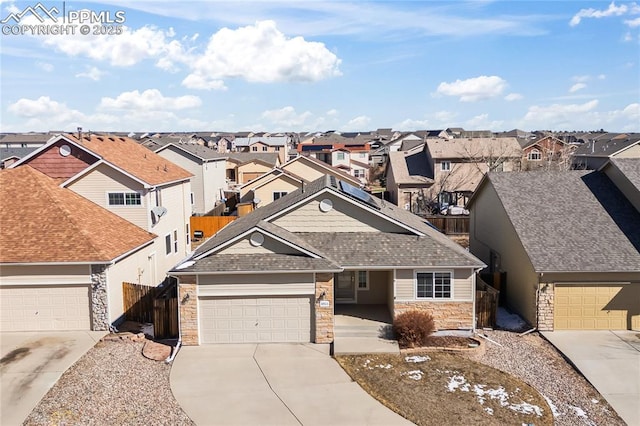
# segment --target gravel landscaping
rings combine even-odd
[[[47,394],[25,421],[25,425],[188,425],[194,424],[183,411],[174,398],[170,388],[169,380],[170,366],[161,361],[153,361],[143,357],[142,352],[143,342],[134,342],[127,340],[101,341],[67,371]]]
[[[467,355],[477,361],[514,375],[530,385],[545,397],[554,414],[554,424],[559,425],[626,425],[623,421],[585,378],[574,370],[556,349],[536,332],[522,336],[515,332],[494,330],[496,331],[485,331],[486,336],[502,346],[486,341],[484,352],[480,351]]]

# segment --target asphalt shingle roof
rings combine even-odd
[[[268,253],[259,255],[251,254],[222,254],[209,256],[197,261],[191,266],[176,270],[182,273],[187,272],[255,272],[268,271],[272,272],[276,271],[289,272],[314,271],[338,271],[341,269],[328,260],[320,258],[315,258],[285,254]]]
[[[621,171],[638,191],[640,191],[640,158],[613,158],[609,161],[614,165]]]
[[[631,204],[604,173],[591,171],[563,171],[565,172],[488,173],[488,178],[495,190],[529,257],[536,272],[640,272],[640,214]]]
[[[23,165],[19,167],[0,171],[0,233],[2,237],[2,244],[0,248],[0,263],[64,262],[108,262],[124,254],[153,240],[156,236],[67,189],[59,187],[55,181],[28,165]]]

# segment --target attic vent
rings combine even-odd
[[[109,137],[110,142],[111,141],[114,141],[115,143],[115,139],[113,137]]]
[[[125,141],[125,139],[121,137],[118,139],[123,142]]]
[[[97,139],[102,142],[103,140],[104,142],[104,138],[100,137],[97,138]]]

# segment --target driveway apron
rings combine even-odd
[[[47,392],[58,380],[66,370],[70,367],[102,338],[107,332],[72,331],[68,332],[4,332],[0,334],[0,398],[1,402],[0,417],[1,426],[21,425],[26,418],[37,405]]]
[[[376,425],[407,425],[411,423],[382,405],[358,386],[328,354],[328,347],[324,345],[302,344],[244,344],[240,345],[206,345],[195,347],[183,347],[174,361],[171,373],[171,387],[175,397],[187,414],[199,425],[213,425],[217,424],[234,425],[258,424],[267,425]]]
[[[542,333],[555,347],[565,355],[609,403],[628,425],[640,425],[640,332],[636,331],[555,331]]]

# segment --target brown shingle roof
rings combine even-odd
[[[151,186],[187,179],[193,176],[191,173],[137,143],[136,141],[128,137],[112,136],[83,135],[81,141],[74,134],[65,134],[64,136],[74,142],[78,143],[89,150],[97,154],[110,163]]]
[[[153,240],[155,235],[144,230],[69,190],[58,186],[54,180],[27,165],[0,171],[0,235],[2,235],[2,244],[0,248],[0,263],[69,262],[108,262],[124,254]]]

